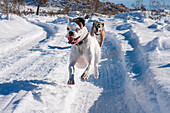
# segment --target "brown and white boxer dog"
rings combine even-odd
[[[94,22],[91,30],[91,35],[94,35],[96,38],[100,46],[101,48],[102,46],[104,41],[105,35],[104,23],[100,22]]]
[[[66,36],[69,44],[72,44],[70,57],[69,68],[69,79],[67,83],[69,85],[73,85],[75,84],[74,79],[75,70],[75,66],[82,69],[85,68],[85,70],[81,77],[82,80],[87,80],[89,76],[89,72],[94,66],[94,77],[97,79],[99,75],[98,68],[98,64],[100,59],[101,53],[100,47],[96,39],[97,38],[92,38],[87,29],[85,26],[85,21],[83,18],[79,17],[78,18],[72,19],[69,18],[69,22],[67,26],[67,30],[68,32]]]

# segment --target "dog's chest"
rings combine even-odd
[[[87,49],[84,45],[80,45],[78,46],[77,47],[80,55],[82,55],[86,53],[84,52],[88,50]]]
[[[79,53],[78,57],[79,56],[76,62],[76,67],[81,68],[82,68],[82,69],[86,67],[88,63],[87,60],[87,55],[88,51],[87,46],[83,45],[79,45],[78,47],[77,45],[78,55]]]
[[[101,40],[101,39],[100,35],[96,35],[96,38],[99,43]]]

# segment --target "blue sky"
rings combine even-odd
[[[128,7],[131,7],[131,4],[136,2],[134,1],[136,0],[106,0],[108,1],[116,3],[116,4],[121,3],[122,3]]]
[[[132,8],[131,5],[133,2],[134,4],[136,0],[104,0],[105,1],[112,2],[118,4],[118,3],[122,3],[128,7]],[[149,0],[143,0],[143,3],[146,7],[147,8],[149,4]],[[170,0],[164,0],[166,4],[169,4],[170,6]],[[102,0],[100,0],[102,1],[104,1]],[[169,7],[169,9],[170,9],[170,8]]]

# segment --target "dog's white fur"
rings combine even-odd
[[[98,68],[98,64],[100,59],[101,53],[100,47],[96,39],[91,37],[91,35],[89,34],[85,41],[80,45],[77,45],[73,44],[71,48],[70,60],[69,67],[69,77],[68,84],[70,85],[74,84],[74,80],[75,66],[82,69],[85,68],[86,68],[84,72],[81,77],[82,80],[87,80],[89,76],[89,72],[94,65],[94,77],[97,79],[99,75]],[[73,30],[71,31],[74,32],[74,38],[78,38],[76,37],[80,36],[79,42],[85,38],[87,36],[88,32],[87,28],[84,26],[79,28],[82,28],[77,32]],[[76,25],[73,23],[69,21],[68,25],[67,27],[71,28],[75,28]],[[68,37],[69,33],[69,31],[67,35]]]

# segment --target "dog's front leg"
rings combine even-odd
[[[71,50],[70,60],[69,67],[69,79],[67,83],[69,85],[74,85],[75,84],[74,79],[75,68],[74,67],[78,58],[79,58],[79,52],[77,47],[72,47]]]
[[[75,62],[74,64],[73,62],[69,64],[69,79],[67,83],[67,84],[72,85],[76,84],[74,82],[74,77],[75,67],[74,69]]]

